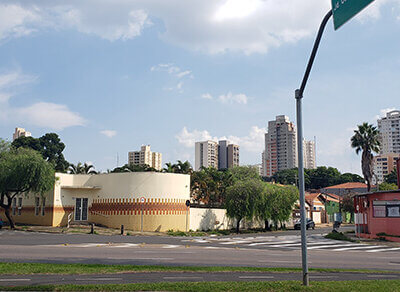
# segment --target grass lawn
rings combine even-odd
[[[36,263],[0,263],[0,274],[49,274],[109,274],[125,272],[208,272],[278,272],[302,272],[301,268],[283,268],[277,267],[273,268],[255,267],[199,267],[177,266],[164,266],[128,265],[112,265],[90,264],[58,264]],[[388,272],[393,273],[400,273],[400,271],[385,271],[367,270],[361,269],[357,270],[351,269],[325,269],[311,268],[309,272],[348,272],[371,273],[384,273]]]
[[[310,287],[304,287],[299,281],[271,282],[193,282],[165,283],[139,284],[119,284],[91,285],[54,285],[32,286],[8,287],[0,286],[0,290],[5,291],[192,291],[196,292],[207,291],[294,291],[333,291],[337,292],[342,291],[372,291],[376,292],[383,291],[389,291],[393,292],[400,291],[400,280],[367,280],[369,281],[317,282],[312,282]]]

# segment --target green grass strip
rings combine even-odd
[[[335,281],[323,282],[312,282],[310,287],[305,287],[298,281],[256,282],[187,282],[138,284],[114,284],[92,285],[53,285],[31,286],[8,287],[0,286],[0,290],[5,291],[190,291],[196,292],[221,291],[312,291],[333,291],[337,292],[360,291],[372,291],[376,292],[383,291],[388,291],[395,292],[400,291],[400,280],[368,280],[364,281],[345,281],[339,282]]]
[[[40,263],[0,263],[0,275],[3,274],[15,275],[20,274],[109,274],[127,272],[277,272],[302,272],[301,268],[265,267],[223,267],[215,266],[209,267],[187,266],[170,266],[148,265],[114,265],[92,264],[62,264]],[[377,270],[355,269],[334,269],[312,268],[311,267],[310,272],[338,272],[373,273],[400,273],[400,271],[387,271]]]

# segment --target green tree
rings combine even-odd
[[[393,183],[382,182],[384,183],[379,184],[379,190],[381,191],[385,191],[398,190],[398,185]]]
[[[43,196],[47,192],[53,188],[55,180],[55,173],[52,165],[44,160],[40,154],[33,150],[24,148],[19,149],[14,149],[2,153],[0,157],[0,207],[2,207],[9,222],[11,228],[14,229],[15,225],[10,212],[13,198],[21,194],[35,193]]]
[[[176,165],[171,163],[172,162],[165,163],[166,167],[164,168],[163,169],[164,172],[170,173],[174,173],[175,171]]]
[[[183,162],[180,160],[178,160],[176,165],[174,165],[174,172],[177,173],[187,174],[191,174],[193,171],[191,164],[187,161]]]
[[[257,180],[261,180],[261,177],[256,169],[256,168],[249,166],[236,166],[230,169],[226,170],[225,171],[231,172],[232,182],[233,183],[239,181],[252,179]]]
[[[373,152],[379,153],[380,143],[378,137],[379,132],[376,127],[367,123],[363,123],[362,125],[358,125],[358,129],[354,131],[355,134],[351,138],[351,147],[354,148],[357,154],[362,153],[361,163],[363,176],[367,184],[368,191],[372,190],[371,189],[371,183],[373,175]]]
[[[340,210],[351,214],[351,218],[350,221],[353,221],[355,209],[354,208],[354,203],[353,194],[349,193],[344,196],[343,197],[340,202],[339,208]]]
[[[8,141],[4,140],[1,137],[0,140],[0,154],[9,150],[10,149],[10,145],[11,145]]]
[[[65,144],[60,140],[59,136],[55,133],[48,133],[39,138],[27,137],[21,137],[17,139],[12,142],[12,146],[15,148],[29,148],[37,151],[42,154],[42,157],[47,161],[53,164],[56,171],[59,172],[67,172],[68,168],[70,164],[66,161],[62,152],[65,148]]]
[[[83,164],[80,162],[79,161],[77,165],[71,164],[70,165],[68,169],[68,173],[75,174],[97,174],[93,165],[85,163]]]
[[[227,212],[228,217],[236,219],[236,232],[239,233],[240,223],[243,218],[247,218],[251,220],[256,214],[256,207],[261,199],[262,194],[265,190],[263,181],[258,180],[250,179],[252,180],[239,181],[235,182],[232,186],[228,187],[226,191],[226,200],[225,205]]]
[[[140,165],[126,164],[122,166],[114,168],[111,172],[112,173],[134,172],[157,172],[157,170],[156,169],[145,164],[146,165]]]
[[[288,220],[292,214],[293,208],[296,202],[299,198],[299,196],[297,188],[293,186],[282,186],[278,185],[268,184],[266,188],[266,198],[269,202],[269,213],[270,219],[274,224],[277,230],[279,222],[282,226],[284,222]]]
[[[340,175],[340,181],[339,183],[355,182],[359,182],[364,183],[365,181],[362,177],[357,174],[349,173],[345,173]]]
[[[384,176],[384,182],[391,184],[397,184],[397,172],[396,167],[392,172]]]

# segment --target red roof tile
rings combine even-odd
[[[363,188],[367,188],[367,184],[358,182],[347,182],[349,183],[345,183],[328,187],[324,188],[327,189],[346,189]]]

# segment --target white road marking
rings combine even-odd
[[[373,278],[377,278],[386,277],[384,278],[388,277],[392,278],[396,278],[399,276],[395,275],[367,275],[367,277]]]
[[[338,276],[319,276],[309,275],[310,278],[318,279],[321,278],[321,279],[326,278],[338,278]]]
[[[31,279],[0,279],[0,282],[10,282],[25,281],[31,281]]]
[[[367,246],[360,245],[360,246],[350,247],[335,249],[332,250],[336,251],[344,251],[348,250],[363,249],[368,249],[379,248],[379,246]]]
[[[245,240],[241,240],[243,241],[237,241],[223,242],[219,243],[222,244],[227,245],[234,244],[239,244],[251,242],[252,241]]]
[[[127,243],[120,243],[122,244],[117,244],[108,245],[106,246],[116,248],[120,247],[118,248],[123,247],[135,247],[139,246],[139,244]]]
[[[81,281],[113,281],[122,280],[122,278],[77,278],[74,280]]]
[[[239,276],[240,279],[270,279],[274,278],[274,276]]]
[[[163,277],[163,279],[167,280],[178,279],[203,279],[203,277]]]
[[[294,243],[293,241],[283,241],[279,242],[275,241],[273,242],[269,241],[271,242],[258,242],[250,244],[248,245],[251,246],[266,245],[275,245],[279,244]]]
[[[358,244],[337,244],[335,245],[330,245],[314,246],[307,248],[309,249],[313,249],[326,248],[328,247],[333,248],[344,247],[348,247],[361,246]],[[337,249],[333,249],[331,250],[335,250]]]
[[[386,251],[391,251],[400,250],[400,246],[399,248],[380,248],[380,249],[365,251],[367,252],[371,252]]]
[[[166,245],[161,248],[169,249],[181,247],[181,245]]]

